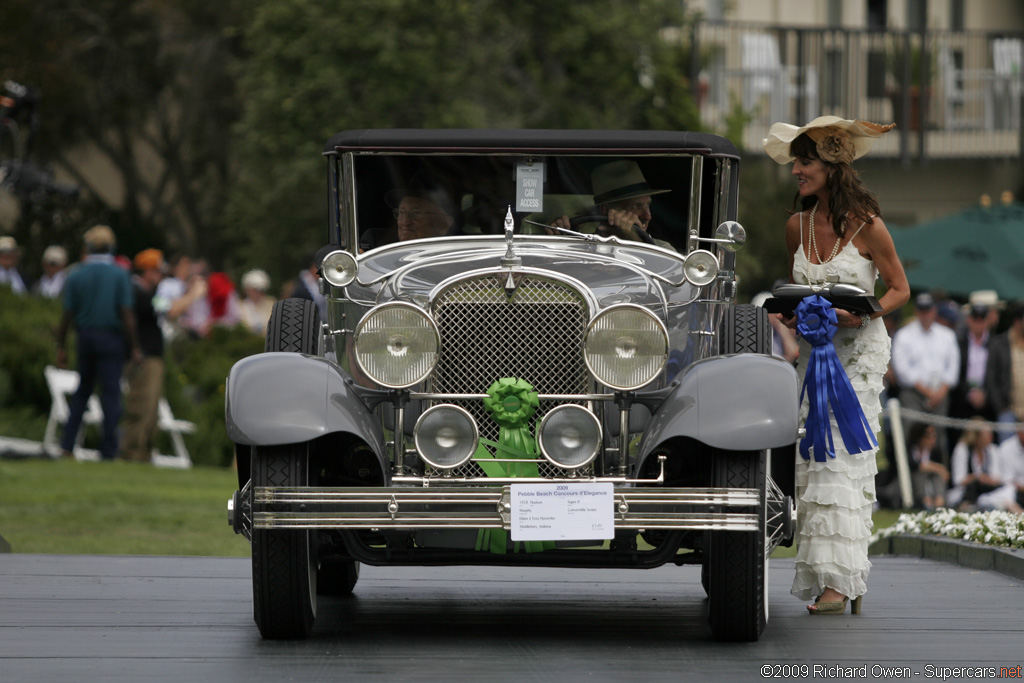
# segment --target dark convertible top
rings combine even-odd
[[[480,129],[369,129],[339,132],[326,143],[324,154],[335,154],[348,151],[413,152],[447,152],[518,153],[535,151],[544,154],[594,151],[622,153],[632,153],[645,151],[694,153],[711,156],[740,157],[736,147],[726,139],[709,133],[678,131],[564,130]]]

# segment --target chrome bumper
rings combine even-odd
[[[499,487],[387,488],[253,487],[251,528],[259,530],[300,529],[511,529],[511,487],[507,485]],[[614,523],[616,529],[636,529],[758,531],[758,513],[749,509],[760,505],[758,489],[696,488],[657,488],[614,487]],[[747,507],[745,512],[732,510]]]

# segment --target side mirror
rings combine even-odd
[[[745,228],[739,223],[735,221],[725,221],[716,228],[715,235],[716,240],[720,243],[723,248],[731,252],[737,251],[745,244],[746,238]]]

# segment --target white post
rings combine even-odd
[[[906,443],[900,413],[900,401],[895,398],[890,398],[886,405],[889,415],[890,426],[894,448],[893,459],[896,465],[899,479],[901,496],[904,508],[911,508],[913,504],[913,498],[910,473],[907,461],[907,454]]]

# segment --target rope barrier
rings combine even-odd
[[[900,407],[900,412],[902,416],[913,422],[924,422],[940,427],[950,427],[960,429],[985,427],[995,432],[1006,431],[1017,431],[1024,430],[1024,422],[1000,422],[984,421],[968,418],[954,418]],[[898,401],[898,399],[890,399],[890,401]]]

